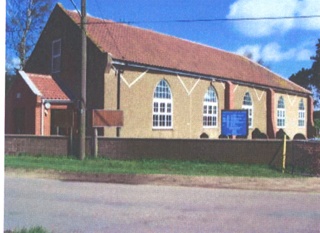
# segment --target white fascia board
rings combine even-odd
[[[21,71],[18,71],[20,75],[32,91],[35,95],[42,96],[42,94],[39,90],[30,79],[26,73],[24,71],[20,70]]]

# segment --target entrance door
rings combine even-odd
[[[67,135],[68,133],[68,129],[72,127],[72,113],[70,110],[64,109],[51,109],[51,135]]]

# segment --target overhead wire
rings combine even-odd
[[[74,7],[81,19],[82,15],[78,8],[76,4],[73,0],[70,0],[70,1]]]
[[[249,21],[270,20],[280,20],[299,19],[303,19],[320,18],[320,15],[303,15],[299,16],[287,16],[265,17],[252,17],[232,18],[228,18],[196,19],[186,19],[164,20],[155,20],[133,21],[129,21],[101,22],[87,22],[87,24],[103,24],[118,23],[133,24],[137,25],[138,24],[151,24],[172,23],[190,23],[205,22],[238,21]],[[70,1],[81,18],[81,14],[74,1],[75,0],[70,0]],[[99,1],[95,0],[95,2],[98,7],[99,12],[100,14],[100,18],[104,18],[100,7],[99,6]]]
[[[70,1],[77,12],[79,15],[81,19],[82,15],[78,9],[77,5],[76,4],[73,0],[70,0]],[[116,41],[109,29],[108,27],[107,30],[107,31],[110,36],[112,40]],[[118,48],[117,43],[115,43],[117,51],[122,55],[121,50]],[[99,12],[101,16],[102,19],[103,17],[103,15],[100,7],[98,7]],[[87,20],[86,24],[88,25],[91,24],[95,24],[97,23],[89,22]],[[95,0],[96,5],[100,6],[99,5],[99,4],[97,0]]]
[[[304,15],[302,16],[288,16],[268,17],[254,17],[234,18],[223,18],[203,19],[186,19],[166,20],[156,20],[134,21],[104,22],[88,22],[88,24],[105,24],[116,23],[137,24],[151,24],[172,23],[189,23],[204,22],[235,21],[249,21],[270,20],[280,20],[299,19],[303,19],[320,18],[320,15]]]
[[[121,51],[118,46],[118,43],[116,43],[116,40],[108,27],[107,26],[106,30],[109,35],[114,42],[115,46],[116,49],[121,56],[122,58],[123,56],[123,55]],[[103,18],[103,14],[101,10],[101,8],[98,1],[96,0],[95,1],[97,7],[98,5],[98,9],[100,14],[100,18]],[[87,22],[87,24],[91,24],[89,23]]]

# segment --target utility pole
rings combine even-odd
[[[121,73],[123,73],[123,69],[122,71],[119,67],[117,74],[117,110],[120,110],[121,96]],[[116,129],[116,136],[119,137],[120,137],[120,129],[122,128],[118,127]]]
[[[80,112],[80,128],[79,132],[80,136],[79,151],[79,157],[82,161],[85,157],[85,149],[86,127],[86,84],[87,62],[87,48],[86,27],[87,22],[86,13],[86,0],[81,0],[81,25],[82,41],[82,45],[81,52],[82,50],[81,75],[81,91]]]

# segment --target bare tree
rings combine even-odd
[[[16,58],[17,63],[14,67],[22,70],[34,46],[47,19],[53,4],[53,0],[7,0],[6,19],[6,70],[13,66],[8,64],[10,59],[8,58]]]
[[[265,61],[261,58],[257,59],[259,60],[254,60],[254,56],[252,52],[248,50],[246,50],[243,55],[244,56],[253,61],[254,61],[259,64],[269,69],[270,69],[269,65],[265,64]]]

